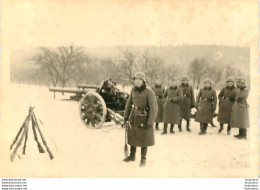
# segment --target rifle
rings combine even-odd
[[[125,158],[127,158],[129,154],[128,150],[127,141],[127,130],[128,126],[126,122],[125,125],[125,141],[124,152]]]
[[[54,157],[51,151],[48,146],[46,141],[41,131],[36,118],[35,114],[33,112],[32,116],[32,120],[33,118],[35,125],[36,123],[36,129],[38,129],[38,131],[42,140],[43,144],[45,147],[48,153],[51,160],[54,158]]]
[[[129,121],[125,121],[124,126],[125,124],[125,139],[124,152],[125,158],[127,158],[129,154],[128,149],[127,142],[128,130],[128,126],[131,130],[132,128],[130,122],[133,116],[134,109],[132,106],[129,117]]]

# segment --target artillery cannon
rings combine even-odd
[[[127,99],[130,95],[128,93],[120,91],[110,79],[107,79],[102,82],[100,86],[90,85],[78,85],[78,89],[58,88],[49,88],[49,91],[53,92],[70,93],[76,94],[70,98],[74,100],[79,100],[79,107],[80,117],[85,126],[91,128],[101,128],[103,123],[113,120],[117,124],[123,125],[124,120],[123,117],[125,107]]]

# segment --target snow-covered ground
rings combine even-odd
[[[80,120],[79,113],[78,102],[68,100],[68,95],[63,96],[59,93],[56,94],[56,99],[53,98],[53,93],[49,92],[48,88],[11,84],[9,91],[12,95],[5,100],[4,105],[8,105],[8,110],[2,110],[1,117],[1,122],[5,125],[1,127],[0,149],[2,168],[0,173],[1,177],[242,177],[249,174],[250,162],[250,140],[237,140],[232,136],[239,131],[236,129],[232,129],[232,133],[229,137],[226,133],[226,126],[221,135],[217,133],[219,125],[215,117],[214,122],[218,128],[208,127],[208,134],[204,136],[198,136],[199,124],[191,120],[191,133],[185,132],[180,133],[175,125],[175,134],[161,135],[163,125],[160,125],[160,131],[155,131],[155,135],[156,145],[148,148],[147,163],[145,168],[139,168],[140,154],[140,148],[137,149],[137,156],[135,162],[127,163],[123,162],[124,154],[124,129],[120,126],[113,123],[108,123],[102,128],[97,130],[86,128]],[[46,138],[48,144],[55,158],[51,161],[47,153],[43,154],[38,153],[37,146],[34,140],[32,131],[29,132],[29,139],[27,144],[26,155],[22,155],[20,148],[14,162],[9,162],[11,152],[9,148],[27,114],[30,105],[35,107],[35,114],[43,123],[42,129]],[[183,122],[183,128],[185,129],[186,122]]]

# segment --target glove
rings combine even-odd
[[[229,97],[230,101],[234,102],[235,101],[235,97],[230,97],[230,99]]]
[[[207,98],[208,103],[209,102],[212,102],[213,100],[213,98]]]
[[[171,102],[175,102],[173,103],[179,102],[177,97],[173,97],[172,99],[171,97]]]

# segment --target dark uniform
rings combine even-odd
[[[165,91],[164,96],[166,98],[164,106],[163,123],[164,121],[164,129],[162,134],[167,134],[167,128],[168,124],[171,124],[170,132],[173,133],[174,133],[173,129],[175,124],[179,125],[180,123],[181,116],[180,115],[181,107],[180,109],[180,104],[183,97],[183,94],[181,88],[180,89],[177,85],[176,87],[170,87]]]
[[[126,162],[135,160],[136,147],[141,147],[141,161],[140,166],[144,166],[146,161],[147,146],[151,146],[155,144],[154,135],[153,124],[156,118],[157,114],[158,108],[154,92],[150,87],[146,86],[145,81],[145,74],[138,72],[135,77],[143,80],[143,85],[140,87],[136,87],[138,86],[133,87],[130,95],[127,102],[124,115],[125,120],[129,120],[130,124],[128,131],[128,135],[127,137],[128,143],[131,147],[131,152],[129,157],[124,160]]]
[[[164,88],[162,85],[156,85],[152,88],[155,93],[156,98],[158,107],[158,111],[156,121],[155,119],[156,124],[156,128],[157,130],[159,129],[158,124],[159,126],[159,123],[163,121],[163,113],[164,101],[164,97],[163,97],[165,89]]]
[[[208,123],[212,123],[214,114],[216,107],[217,100],[216,91],[211,87],[205,87],[201,89],[200,90],[197,97],[196,102],[197,114],[196,112],[195,121],[196,121],[200,123],[200,128],[201,130],[199,134],[201,135],[206,134]],[[208,83],[212,84],[211,80],[210,79],[206,79],[203,84]]]
[[[236,96],[236,100],[232,108],[231,117],[231,127],[234,128],[239,128],[239,134],[234,136],[237,138],[240,139],[246,139],[247,137],[247,128],[249,128],[249,114],[247,100],[249,93],[248,89],[246,87],[244,78],[240,77],[237,82]]]
[[[227,84],[228,82],[232,82],[233,84],[232,86],[228,86],[228,85],[221,90],[218,96],[219,102],[219,110],[218,117],[217,121],[218,120],[220,124],[220,126],[219,132],[220,134],[223,129],[224,124],[228,124],[227,131],[228,136],[230,133],[231,128],[230,123],[231,115],[231,111],[235,101],[236,95],[236,89],[234,85],[234,79],[231,77],[230,76],[227,80]]]
[[[181,105],[181,120],[179,126],[178,126],[180,131],[182,131],[182,125],[181,127],[182,121],[182,119],[185,119],[187,121],[187,125],[186,127],[187,131],[191,131],[189,126],[190,126],[191,109],[195,107],[195,103],[194,94],[192,86],[191,87],[188,83],[186,84],[181,84],[180,87],[182,90],[183,94],[183,98],[180,105]],[[182,77],[182,80],[189,80],[188,75],[187,77],[186,75]]]

